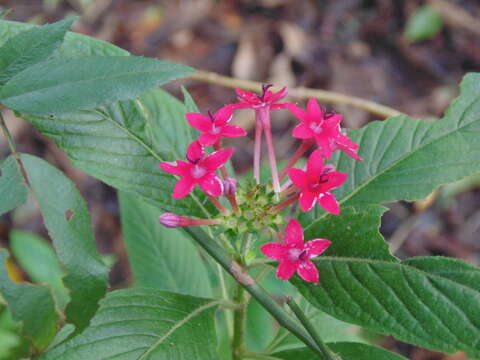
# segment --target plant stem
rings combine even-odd
[[[307,88],[289,88],[289,97],[298,99],[315,98],[320,101],[334,104],[345,105],[356,107],[385,118],[393,116],[404,115],[400,111],[378,103],[360,98],[334,92],[323,90]],[[260,92],[262,91],[262,83],[252,81],[237,79],[221,75],[213,72],[200,71],[191,75],[190,78],[197,80],[214,84],[230,88],[241,88],[245,90]]]
[[[255,136],[254,153],[254,167],[253,171],[255,180],[256,180],[256,184],[260,184],[260,166],[261,152],[262,132],[263,126],[258,112],[256,112]]]
[[[216,197],[209,195],[207,195],[208,198],[213,205],[219,210],[222,215],[228,215],[228,210],[224,208]]]
[[[300,193],[297,193],[288,198],[284,200],[280,203],[271,208],[270,211],[274,214],[279,212],[298,199],[300,195]]]
[[[266,139],[267,145],[267,150],[271,169],[272,181],[274,190],[277,195],[280,191],[280,187],[277,168],[275,152],[271,131],[270,113],[270,109],[267,107],[262,107],[256,110],[257,117],[259,117],[263,127]]]
[[[310,335],[316,343],[320,349],[322,353],[324,358],[330,360],[339,360],[339,358],[332,354],[330,350],[322,340],[312,324],[309,320],[305,314],[296,303],[292,297],[288,297],[287,303],[296,316]]]
[[[219,245],[200,228],[192,227],[184,230],[208,253],[232,276],[279,322],[279,324],[287,329],[309,347],[313,351],[321,356],[322,359],[327,360],[323,355],[318,346],[304,329],[272,298],[270,294],[263,289],[260,285],[255,282],[237,262],[231,259]]]
[[[0,110],[0,126],[4,135],[7,140],[8,145],[12,153],[12,154],[16,154],[16,147],[12,136],[7,127],[2,114]]]
[[[313,144],[313,142],[308,140],[304,140],[289,160],[288,162],[282,170],[279,176],[279,180],[281,181],[286,175],[288,171],[291,167],[295,165],[298,160]]]
[[[233,360],[241,360],[244,352],[246,348],[245,343],[245,332],[247,312],[247,300],[244,288],[238,283],[236,288],[236,292],[234,298],[235,303],[240,307],[234,310],[233,335],[232,344]]]

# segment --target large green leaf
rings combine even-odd
[[[195,192],[194,201],[190,198],[175,200],[171,197],[177,178],[159,169],[159,162],[167,160],[155,151],[146,130],[149,121],[140,99],[136,101],[119,102],[109,107],[97,110],[83,111],[51,117],[26,116],[25,119],[33,124],[39,131],[53,139],[60,148],[66,152],[72,161],[74,166],[116,188],[139,195],[158,207],[163,209],[184,215],[197,216],[205,216],[206,199],[199,190]]]
[[[186,359],[205,360],[217,359],[214,323],[214,312],[219,301],[215,301],[150,289],[133,288],[111,292],[102,302],[100,309],[93,319],[90,326],[81,334],[71,339],[46,353],[41,360],[98,360],[102,359],[143,360],[151,359],[174,360]]]
[[[14,320],[22,322],[22,334],[26,337],[30,339],[37,350],[41,350],[45,348],[53,338],[56,332],[57,323],[59,316],[56,311],[52,295],[47,286],[34,285],[25,283],[14,283],[9,277],[6,268],[6,262],[8,257],[8,253],[5,249],[0,249],[0,292],[5,300]]]
[[[379,205],[370,205],[360,209],[356,209],[352,207],[343,208],[340,215],[328,215],[322,218],[308,226],[305,231],[305,239],[308,240],[315,238],[324,238],[329,239],[332,243],[323,256],[339,256],[344,257],[376,259],[390,261],[396,261],[396,258],[390,254],[388,245],[384,240],[379,231],[381,217],[387,208]]]
[[[141,102],[143,105],[152,136],[152,140],[156,151],[167,159],[180,159],[185,157],[186,148],[194,139],[194,135],[193,130],[185,119],[186,110],[186,106],[176,98],[165,91],[158,89],[150,92],[141,97]]]
[[[70,18],[59,22],[39,27],[34,27],[29,30],[22,32],[7,40],[5,44],[0,49],[0,84],[5,82],[15,75],[29,67],[48,58],[62,43],[66,33],[77,18]]]
[[[12,78],[0,90],[0,102],[7,107],[17,111],[30,114],[41,115],[65,113],[77,110],[91,109],[120,100],[125,100],[133,98],[153,88],[172,80],[192,73],[193,69],[185,66],[148,58],[129,56],[91,56],[87,57],[52,59],[30,67]]]
[[[76,326],[76,331],[80,331],[88,325],[89,321],[98,308],[98,302],[106,293],[108,269],[101,260],[96,248],[89,214],[85,202],[72,182],[64,176],[64,174],[43,160],[33,156],[22,154],[21,158],[33,193],[39,204],[44,221],[54,245],[57,255],[67,274],[64,280],[65,286],[69,289],[71,300],[66,309],[67,320]]]
[[[10,233],[10,247],[12,254],[20,265],[26,272],[32,281],[36,283],[45,283],[51,286],[52,291],[56,301],[60,309],[64,309],[69,300],[68,291],[63,284],[62,279],[64,273],[54,251],[51,247],[44,239],[33,233],[19,230],[15,230]]]
[[[408,360],[404,357],[381,348],[361,343],[347,342],[335,342],[333,343],[328,343],[329,348],[336,354],[340,356],[342,360]],[[287,350],[273,354],[274,358],[289,360],[295,359],[296,360],[317,360],[319,356],[307,348],[296,348],[298,349]]]
[[[414,258],[401,262],[335,257],[321,257],[315,262],[321,274],[319,285],[312,285],[294,278],[293,282],[310,303],[338,319],[363,326],[374,331],[393,336],[403,341],[427,348],[450,353],[461,350],[473,357],[480,357],[480,341],[478,335],[480,331],[480,269],[461,260],[438,257]]]
[[[128,52],[111,44],[104,41],[76,33],[68,32],[62,45],[57,49],[53,55],[53,57],[66,57],[85,56],[89,55],[96,56],[115,56],[128,55]],[[31,29],[37,27],[36,25],[28,24],[19,22],[0,20],[0,45],[2,45],[11,38],[20,33]]]
[[[20,169],[14,156],[9,156],[2,164],[0,168],[0,215],[1,215],[9,211],[26,202],[28,193],[26,186],[21,175]]]
[[[123,234],[136,285],[192,295],[206,297],[212,296],[212,291],[206,267],[197,250],[184,233],[177,229],[168,229],[160,225],[158,221],[161,211],[131,194],[119,193]]]
[[[423,198],[440,185],[458,180],[473,173],[480,171],[480,144],[478,140],[480,129],[480,74],[472,73],[465,76],[461,84],[460,94],[447,111],[443,119],[432,123],[416,120],[403,116],[391,118],[385,121],[371,123],[364,128],[350,132],[349,136],[360,145],[360,154],[365,160],[360,162],[336,152],[332,159],[338,170],[350,174],[347,182],[335,191],[336,198],[344,205],[354,205],[382,203],[400,200],[415,200]]]

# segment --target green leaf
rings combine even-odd
[[[110,292],[102,302],[100,309],[92,321],[91,325],[81,334],[51,350],[41,357],[42,360],[95,360],[106,359],[141,360],[154,359],[171,360],[184,359],[209,360],[217,358],[214,322],[214,311],[219,302],[151,289],[135,288]]]
[[[26,186],[24,182],[17,162],[14,156],[9,156],[2,164],[0,167],[0,216],[7,212],[26,202],[28,193]]]
[[[212,291],[206,267],[197,250],[183,232],[177,229],[167,229],[159,224],[158,219],[161,211],[131,194],[121,193],[119,195],[123,233],[128,255],[136,285],[204,297],[212,297]]]
[[[181,88],[182,94],[184,98],[184,103],[186,110],[186,112],[191,113],[196,113],[200,112],[195,102],[188,91],[187,90],[183,85]]]
[[[31,340],[37,350],[41,350],[45,348],[53,338],[56,332],[56,328],[59,317],[55,309],[53,298],[48,287],[23,283],[15,283],[10,280],[6,268],[6,263],[8,256],[8,252],[3,249],[0,252],[0,292],[5,300],[14,320],[22,322],[22,334]]]
[[[396,258],[391,255],[387,244],[378,230],[380,226],[381,217],[387,208],[377,205],[370,205],[361,209],[356,209],[351,207],[343,208],[340,215],[328,215],[314,222],[305,229],[305,239],[322,238],[329,239],[332,243],[323,256],[333,256],[376,259],[390,261],[396,261]]]
[[[13,255],[19,264],[26,272],[32,281],[36,283],[45,283],[50,285],[55,299],[60,309],[64,309],[69,300],[68,291],[63,284],[62,279],[64,273],[58,260],[52,248],[44,239],[33,233],[19,230],[15,230],[10,233],[10,247]]]
[[[76,326],[77,333],[86,327],[98,308],[98,302],[106,293],[108,268],[103,263],[97,251],[89,214],[85,202],[72,182],[64,176],[64,174],[43,160],[30,155],[22,154],[21,158],[33,193],[39,204],[42,215],[58,257],[67,274],[63,282],[70,292],[71,301],[66,307],[67,320]]]
[[[211,211],[211,206],[207,206],[205,196],[198,190],[194,192],[194,202],[191,197],[179,200],[173,200],[172,194],[177,178],[159,169],[159,162],[166,160],[153,149],[153,145],[149,141],[145,129],[148,119],[139,103],[140,101],[119,102],[109,107],[91,111],[83,111],[51,117],[26,116],[25,120],[29,121],[41,132],[54,140],[57,145],[68,154],[74,166],[114,187],[124,191],[134,193],[146,199],[154,205],[164,210],[184,215],[205,217],[207,209]]]
[[[419,346],[439,351],[450,353],[461,350],[473,357],[480,357],[480,342],[478,336],[480,332],[480,269],[461,260],[437,257],[415,258],[400,262],[334,257],[321,257],[316,263],[320,273],[320,285],[312,285],[294,278],[293,283],[307,299],[310,303],[338,319],[363,326],[373,331],[382,333]]]
[[[342,360],[408,360],[405,358],[397,354],[378,347],[361,343],[349,342],[336,342],[332,343],[327,343],[328,347],[336,354],[340,356]],[[273,354],[274,358],[289,360],[293,359],[298,360],[314,360],[318,359],[318,355],[314,354],[309,348],[298,348],[296,349],[288,350]]]
[[[31,66],[47,59],[62,43],[66,33],[77,18],[73,17],[55,23],[38,27],[34,27],[29,30],[22,32],[11,38],[0,48],[0,84],[4,83],[17,74]]]
[[[332,159],[339,171],[348,173],[349,177],[346,183],[334,192],[342,207],[391,202],[399,200],[417,200],[423,198],[440,185],[458,180],[464,177],[480,171],[480,148],[478,140],[480,128],[480,74],[472,73],[465,76],[462,82],[460,95],[450,106],[443,119],[432,123],[414,120],[404,116],[395,117],[381,122],[374,122],[361,129],[349,132],[351,139],[360,145],[360,154],[365,161],[356,161],[336,151]]]
[[[76,33],[68,32],[62,45],[57,49],[53,55],[53,57],[74,57],[91,55],[92,56],[113,56],[130,55],[127,51],[113,45],[104,41]],[[19,22],[0,20],[0,46],[11,38],[20,33],[37,27],[39,26]]]
[[[405,37],[410,42],[417,42],[431,38],[438,34],[441,30],[443,26],[443,18],[432,6],[426,5],[418,8],[412,13],[408,20],[405,31]]]
[[[186,107],[179,100],[165,91],[160,89],[146,93],[141,99],[141,103],[145,112],[149,125],[155,150],[166,159],[171,160],[184,158],[188,146],[194,139],[193,130],[185,119]]]
[[[0,102],[7,107],[20,112],[37,115],[41,115],[65,113],[76,110],[91,109],[120,100],[125,100],[133,98],[153,88],[172,80],[192,73],[193,69],[185,66],[147,58],[128,56],[116,56],[112,57],[96,56],[89,57],[53,59],[30,67],[8,81],[0,90]]]

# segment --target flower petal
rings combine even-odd
[[[215,174],[214,173],[210,173],[201,178],[199,184],[202,190],[206,193],[212,196],[218,196],[222,195],[223,191],[223,183],[219,177]]]
[[[328,179],[327,183],[323,184],[325,186],[321,187],[327,191],[333,189],[334,189],[340,186],[346,181],[348,177],[348,173],[336,172],[331,172],[329,173],[328,174]]]
[[[338,127],[342,120],[343,116],[340,114],[334,114],[324,120],[324,126],[326,129],[333,130],[338,129]]]
[[[220,138],[220,134],[215,135],[207,133],[202,133],[204,134],[201,134],[198,140],[203,146],[211,146],[217,142]]]
[[[201,161],[201,165],[205,167],[211,171],[214,171],[221,167],[229,160],[233,153],[234,149],[230,148],[226,148],[228,149],[217,150],[219,151],[214,152],[206,157],[205,159]]]
[[[286,107],[293,115],[297,117],[300,121],[305,122],[306,120],[307,115],[306,112],[296,105],[294,104],[288,103]]]
[[[324,208],[326,211],[332,214],[337,215],[340,213],[340,208],[338,203],[334,195],[329,192],[325,192],[325,193],[319,195],[318,199],[317,200],[320,206]]]
[[[186,158],[191,162],[196,162],[203,158],[205,156],[205,152],[204,148],[199,141],[196,140],[191,143],[188,147],[186,153]]]
[[[309,191],[305,190],[300,193],[299,201],[300,207],[302,211],[307,212],[311,210],[315,204],[316,200],[316,195]]]
[[[323,112],[316,99],[312,98],[308,100],[307,105],[307,111],[309,119],[321,120],[322,119],[323,121]]]
[[[200,131],[205,132],[209,131],[209,130],[212,126],[212,122],[209,117],[199,113],[188,113],[185,115],[188,122],[192,127]]]
[[[314,150],[308,159],[307,164],[307,172],[308,180],[313,183],[315,183],[319,181],[321,175],[322,175],[324,168],[324,163],[323,159],[322,152],[318,150]]]
[[[278,242],[271,242],[273,243],[268,243],[261,246],[260,247],[260,251],[266,256],[272,259],[280,261],[284,259],[288,254],[288,249],[282,244]]]
[[[284,261],[279,264],[276,275],[279,279],[280,278],[284,280],[287,280],[291,278],[297,269],[297,265],[294,263],[288,261]]]
[[[315,239],[308,241],[305,245],[305,250],[307,250],[307,254],[309,258],[312,258],[317,256],[321,254],[331,245],[331,241],[326,239]]]
[[[304,241],[304,237],[303,230],[299,222],[295,219],[291,219],[287,225],[286,228],[285,240],[287,245],[289,245],[289,247],[293,245],[299,246],[303,248]]]
[[[271,103],[277,102],[287,96],[288,92],[288,91],[287,87],[284,87],[277,92],[273,93],[269,91],[272,94],[269,94],[268,99],[266,96],[266,100]]]
[[[160,168],[165,171],[171,174],[176,175],[185,175],[189,170],[189,164],[182,161],[177,161],[177,162],[176,166],[168,162],[163,162],[159,164]]]
[[[233,112],[234,108],[230,105],[225,105],[225,106],[221,108],[215,113],[214,117],[216,126],[221,126],[225,125],[229,122],[230,122],[233,116]]]
[[[227,125],[225,126],[224,126],[220,134],[221,136],[228,137],[239,137],[247,135],[247,132],[242,128],[237,126],[231,125]]]
[[[310,261],[306,261],[301,263],[298,267],[297,272],[300,277],[304,280],[308,282],[318,283],[319,276],[318,271],[314,264]]]
[[[323,156],[327,159],[330,159],[331,156],[333,151],[329,141],[329,136],[325,134],[319,134],[314,137],[317,143],[317,144],[322,152]]]
[[[196,184],[195,183],[191,178],[187,177],[183,177],[178,181],[177,182],[174,188],[173,193],[173,198],[176,199],[184,198],[185,197],[191,193],[193,189]]]
[[[302,169],[292,168],[288,170],[288,175],[294,184],[298,187],[302,189],[306,187],[308,185],[306,176],[305,172]]]
[[[310,128],[304,123],[300,123],[293,129],[292,136],[295,138],[304,139],[308,139],[314,137]]]

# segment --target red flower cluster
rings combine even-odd
[[[163,214],[160,218],[160,222],[167,227],[207,225],[221,225],[242,231],[250,231],[259,224],[263,226],[271,227],[278,222],[277,214],[298,199],[300,209],[305,212],[310,211],[317,203],[328,212],[336,215],[340,214],[340,206],[331,191],[340,186],[347,180],[348,174],[336,171],[333,165],[325,164],[334,151],[340,150],[356,160],[362,160],[358,153],[358,146],[341,132],[340,123],[343,116],[322,110],[315,99],[309,99],[306,111],[291,103],[279,103],[287,94],[287,89],[283,88],[277,92],[272,92],[269,85],[264,85],[261,95],[237,89],[238,103],[224,106],[213,114],[187,113],[186,118],[190,126],[202,132],[198,139],[190,144],[186,152],[186,160],[177,160],[175,164],[163,162],[159,165],[164,171],[180,177],[173,191],[173,199],[179,199],[185,197],[191,193],[197,184],[202,189],[224,217],[205,219],[193,219],[170,213]],[[276,204],[268,204],[248,195],[253,203],[237,202],[237,180],[228,175],[225,165],[232,155],[234,150],[230,148],[222,149],[222,138],[227,137],[237,138],[247,134],[244,129],[230,124],[235,109],[248,108],[254,110],[256,119],[254,158],[254,179],[260,184],[260,155],[262,135],[265,134],[269,159],[272,175],[272,185],[277,197],[285,197],[282,201]],[[291,219],[286,228],[286,236],[279,235],[280,242],[273,242],[262,245],[260,249],[266,256],[280,262],[277,273],[278,277],[287,280],[296,272],[306,281],[318,283],[318,272],[311,259],[323,253],[330,246],[330,241],[325,239],[316,239],[304,243],[303,230],[297,220]],[[277,171],[277,166],[271,131],[270,110],[287,109],[301,121],[293,130],[293,137],[302,139],[302,143],[279,175]],[[315,143],[317,147],[310,155],[304,169],[292,168],[295,164]],[[230,201],[233,213],[223,207],[217,197],[223,195]],[[215,151],[207,155],[204,149],[212,145]],[[290,179],[281,186],[280,182],[287,173]],[[219,169],[223,180],[215,173]],[[252,190],[247,190],[246,194],[252,194]]]

